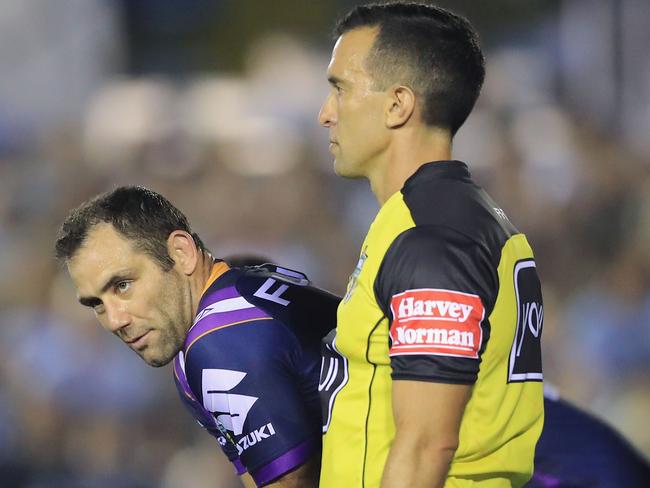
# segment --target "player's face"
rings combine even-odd
[[[376,36],[376,28],[358,28],[347,32],[338,39],[333,50],[327,73],[331,88],[319,114],[319,123],[329,129],[330,149],[335,158],[334,168],[338,175],[349,177],[369,177],[375,167],[377,160],[387,147],[388,135],[384,119],[386,100],[385,92],[375,90],[373,79],[366,69],[365,61]]]
[[[191,322],[191,309],[189,298],[189,287],[185,276],[173,268],[167,272],[163,271],[159,264],[146,254],[136,249],[131,242],[123,237],[109,224],[98,224],[91,229],[84,243],[68,263],[68,270],[77,289],[80,303],[92,308],[102,326],[117,336],[139,355],[148,365],[161,366],[168,363],[180,350]]]

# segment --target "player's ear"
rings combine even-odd
[[[196,268],[199,257],[199,251],[196,246],[194,240],[190,234],[181,230],[175,230],[169,236],[167,242],[167,247],[168,253],[174,262],[177,269],[187,275],[192,274]]]
[[[398,128],[406,124],[413,115],[415,111],[416,97],[412,89],[403,85],[395,85],[388,89],[385,112],[386,120],[386,126],[391,129]]]

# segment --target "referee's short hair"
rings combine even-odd
[[[445,9],[427,4],[395,2],[357,6],[338,22],[334,32],[336,38],[353,29],[364,27],[378,27],[379,31],[373,46],[368,55],[366,67],[373,77],[377,89],[383,90],[396,83],[407,85],[422,99],[422,118],[427,125],[449,129],[453,136],[469,115],[479,95],[485,76],[485,63],[476,32],[466,19]]]

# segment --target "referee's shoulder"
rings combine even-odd
[[[404,196],[404,202],[411,214],[416,226],[437,226],[455,230],[473,240],[501,245],[511,236],[519,232],[509,219],[503,209],[480,187],[472,182],[450,180],[437,182],[429,187],[424,185],[413,189]]]

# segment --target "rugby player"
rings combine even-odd
[[[324,355],[339,373],[321,392],[330,408],[326,414],[320,487],[520,487],[532,477],[535,446],[543,426],[541,339],[544,306],[532,248],[502,210],[472,179],[467,164],[452,159],[452,138],[472,110],[484,80],[484,58],[470,22],[446,10],[425,4],[388,3],[355,7],[337,26],[337,38],[327,72],[331,89],[321,109],[318,121],[328,130],[335,171],[343,177],[367,178],[381,207],[370,228],[338,312],[337,329]]]
[[[297,487],[317,486],[321,443],[321,410],[318,392],[321,340],[335,325],[338,297],[312,287],[304,274],[270,265],[247,268],[232,268],[210,254],[197,234],[193,233],[185,216],[161,195],[141,187],[121,187],[90,200],[70,212],[60,229],[55,246],[57,257],[64,261],[77,290],[79,302],[92,309],[102,326],[123,341],[149,365],[157,367],[173,362],[174,377],[181,398],[201,425],[213,434],[246,483],[260,486]]]

